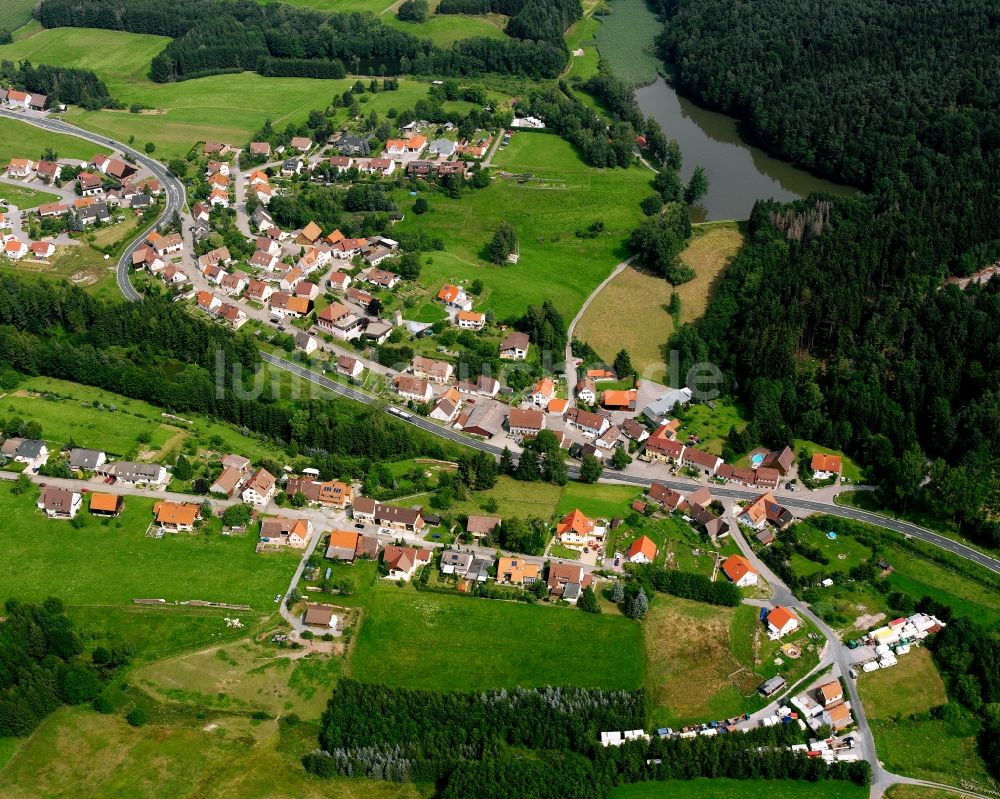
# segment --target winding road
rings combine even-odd
[[[813,623],[828,638],[831,661],[847,687],[864,752],[873,769],[871,796],[876,799],[892,784],[903,783],[938,787],[971,796],[980,796],[964,790],[891,774],[883,769],[876,755],[874,740],[854,681],[848,675],[851,665],[848,652],[835,633],[791,592],[756,555],[736,525],[733,535],[742,551],[775,591],[774,602],[792,607]],[[185,205],[184,185],[159,162],[121,143],[101,135],[82,130],[63,121],[0,110],[1,114],[52,132],[75,136],[127,154],[161,181],[166,193],[166,205],[157,222],[125,250],[117,266],[117,284],[126,300],[137,301],[142,297],[131,284],[129,274],[132,253],[140,246],[149,230],[180,213]],[[858,509],[835,505],[833,501],[802,498],[790,493],[776,491],[775,495],[783,505],[793,509],[822,513],[873,524],[937,546],[1000,574],[1000,561],[962,544],[914,524]],[[285,359],[266,353],[260,353],[265,362],[343,397],[370,405],[380,403],[377,399]],[[499,456],[501,448],[438,425],[420,416],[400,419],[446,440]],[[603,477],[604,482],[648,486],[653,479],[677,490],[688,491],[700,483],[690,480],[664,479],[657,475],[647,476],[622,472]],[[726,499],[749,499],[760,493],[711,484],[713,494]],[[321,538],[315,534],[291,581],[289,591],[296,585],[308,558]],[[282,603],[282,614],[296,630],[302,627]],[[622,270],[628,262],[617,265],[598,290]],[[571,331],[593,297],[596,291],[585,303],[571,324]],[[573,371],[571,353],[567,353],[567,379]],[[578,477],[578,467],[570,467],[570,477]]]

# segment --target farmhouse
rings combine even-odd
[[[683,465],[696,470],[708,476],[714,476],[723,462],[719,456],[693,448],[685,448],[681,457],[681,461]]]
[[[336,560],[351,563],[355,560],[357,554],[358,540],[360,536],[357,532],[337,530],[330,531],[325,557],[329,560]]]
[[[201,519],[201,510],[200,505],[192,503],[178,503],[167,501],[162,501],[154,504],[153,509],[154,518],[161,531],[174,533],[193,530],[195,522]]]
[[[465,432],[488,439],[500,434],[503,430],[503,426],[506,418],[505,406],[495,401],[479,402],[469,410],[463,412],[456,424]]]
[[[610,421],[605,417],[599,414],[577,408],[572,408],[568,410],[566,417],[567,421],[570,426],[579,430],[587,437],[595,438],[603,434],[610,426]]]
[[[758,576],[756,572],[747,560],[739,555],[732,555],[723,562],[721,567],[728,579],[740,588],[756,585],[758,582]]]
[[[383,549],[383,561],[388,569],[386,579],[395,580],[410,580],[417,568],[429,564],[431,557],[431,550],[389,545]]]
[[[273,292],[270,297],[270,314],[275,317],[282,318],[287,316],[298,317],[304,316],[309,312],[310,304],[308,298],[295,296],[286,292]]]
[[[530,338],[526,333],[518,332],[513,332],[509,334],[500,342],[499,349],[500,358],[507,360],[526,360],[530,346]]]
[[[484,375],[479,375],[475,382],[465,380],[458,383],[457,388],[459,393],[472,396],[481,396],[493,398],[499,393],[500,387],[500,382],[491,377]]]
[[[668,418],[673,412],[676,405],[685,406],[690,403],[694,393],[688,387],[677,389],[671,389],[643,409],[643,415],[651,421],[658,424]]]
[[[627,390],[608,390],[603,392],[601,398],[601,406],[608,410],[621,411],[635,411],[638,392],[635,388]]]
[[[537,408],[524,409],[518,408],[512,408],[509,413],[508,424],[510,435],[516,439],[522,439],[536,436],[545,426],[545,414]]]
[[[395,378],[394,382],[397,392],[402,398],[416,402],[423,403],[427,402],[432,398],[433,394],[430,384],[426,379],[408,375],[400,375]]]
[[[267,543],[281,544],[300,549],[306,546],[312,534],[313,530],[311,522],[306,519],[294,519],[283,517],[275,517],[262,520],[259,538]]]
[[[82,506],[82,495],[64,488],[53,486],[46,486],[41,492],[36,506],[45,512],[48,518],[55,519],[73,519]]]

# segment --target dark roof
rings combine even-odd
[[[76,448],[71,451],[69,464],[71,468],[92,471],[97,468],[100,457],[103,453],[99,451],[87,449]]]

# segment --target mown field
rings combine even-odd
[[[164,598],[168,601],[196,599],[252,605],[256,610],[269,612],[274,608],[273,598],[284,591],[298,557],[296,553],[259,556],[254,553],[255,540],[251,537],[221,537],[218,533],[169,535],[161,540],[144,537],[151,518],[152,498],[127,496],[123,515],[105,525],[84,510],[85,527],[77,529],[65,521],[49,520],[35,506],[37,488],[22,495],[12,495],[10,484],[0,485],[0,515],[6,522],[0,529],[0,542],[6,555],[0,565],[0,595],[36,601],[55,594],[71,605],[128,605],[136,597]]]
[[[651,173],[638,167],[622,170],[594,169],[585,165],[570,144],[550,134],[517,133],[508,148],[498,153],[493,163],[505,170],[543,177],[552,182],[519,184],[513,180],[495,179],[491,188],[470,192],[457,201],[435,194],[429,196],[431,212],[418,217],[409,213],[400,228],[418,227],[444,239],[446,251],[426,255],[419,283],[435,293],[445,281],[482,279],[487,290],[476,306],[482,310],[489,308],[501,319],[522,314],[526,304],[539,304],[549,298],[569,321],[595,286],[609,274],[615,264],[628,257],[627,237],[641,216],[637,201],[648,192]],[[487,261],[485,250],[501,221],[511,222],[519,239],[520,263],[495,266]],[[604,221],[604,232],[594,239],[576,237],[575,232],[599,220]]]
[[[48,132],[10,118],[0,117],[0,162],[4,167],[14,157],[24,157],[37,160],[47,148],[51,148],[62,158],[88,160],[97,153],[107,154],[111,151],[75,137]],[[6,58],[2,53],[4,48],[0,46],[0,58]],[[5,189],[9,188],[9,184],[3,184]]]
[[[643,679],[642,631],[639,625],[621,616],[595,616],[567,608],[545,607],[418,591],[408,586],[400,588],[382,581],[373,588],[366,604],[365,616],[349,667],[350,676],[360,680],[412,688],[446,690],[474,690],[496,687],[563,685],[625,689],[639,688]],[[586,641],[586,652],[579,648]]]
[[[900,657],[897,666],[859,675],[858,688],[867,716],[873,720],[884,720],[899,716],[908,716],[925,712],[948,702],[944,684],[928,650],[922,647],[913,650],[908,654]]]
[[[611,799],[732,799],[735,795],[745,799],[866,799],[869,789],[842,781],[826,781],[814,783],[797,781],[765,780],[740,781],[727,779],[696,779],[688,781],[645,782],[615,788],[611,794]]]
[[[154,711],[151,723],[139,729],[130,727],[120,715],[100,715],[85,707],[66,707],[52,714],[29,739],[18,742],[17,750],[0,770],[0,794],[7,799],[75,799],[82,796],[91,799],[230,799],[237,796],[241,799],[327,799],[417,799],[421,795],[413,785],[354,779],[323,780],[306,775],[298,759],[315,746],[315,727],[303,725],[291,728],[272,720],[259,721],[237,716]]]
[[[675,287],[656,274],[631,266],[615,277],[590,304],[575,328],[575,337],[589,343],[605,361],[610,363],[621,348],[627,349],[639,374],[660,382],[664,380],[667,340],[674,330],[674,321],[668,311],[671,294],[676,291],[680,299],[680,323],[696,320],[703,314],[712,293],[714,283],[742,245],[743,237],[737,223],[712,223],[695,226],[693,238],[681,256],[682,260],[695,271],[695,279]]]

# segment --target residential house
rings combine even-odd
[[[184,245],[182,237],[177,233],[172,233],[165,236],[158,236],[152,244],[153,248],[161,257],[182,251]]]
[[[436,155],[444,159],[449,158],[456,153],[457,143],[453,141],[445,139],[434,139],[428,146],[428,152],[433,155]]]
[[[294,340],[296,348],[303,351],[308,355],[316,351],[319,347],[319,342],[316,338],[305,331],[296,331]]]
[[[384,289],[392,289],[399,283],[401,279],[399,275],[388,271],[373,268],[368,270],[363,279],[369,283],[380,287]],[[387,249],[386,256],[391,254]]]
[[[40,218],[50,218],[60,216],[64,216],[69,213],[69,206],[64,203],[59,202],[43,204],[38,207],[38,213]]]
[[[512,408],[509,413],[508,424],[510,435],[515,439],[520,440],[537,436],[540,431],[545,428],[545,416],[541,409],[533,408]]]
[[[758,496],[743,509],[738,518],[739,522],[755,530],[762,530],[769,522],[779,529],[782,529],[792,522],[793,518],[792,514],[777,502],[771,493],[767,492]]]
[[[458,312],[455,316],[455,323],[460,329],[477,330],[481,330],[485,327],[486,321],[486,315],[483,313],[463,310]]]
[[[351,259],[356,255],[360,254],[362,249],[368,244],[367,239],[361,238],[354,239],[344,238],[337,242],[331,246],[331,253],[333,257],[343,260]]]
[[[722,562],[721,568],[729,580],[734,583],[737,587],[743,588],[757,585],[758,581],[758,575],[749,562],[743,557],[739,555],[732,555]]]
[[[663,509],[669,512],[673,512],[686,506],[686,501],[683,495],[679,492],[661,483],[653,482],[646,493],[649,500],[656,503]]]
[[[480,401],[465,411],[460,415],[457,425],[464,432],[487,439],[493,438],[503,432],[503,428],[506,417],[505,407],[496,401]]]
[[[719,456],[689,447],[684,449],[681,459],[683,465],[696,470],[708,476],[714,476],[723,462]]]
[[[414,376],[424,378],[434,383],[441,384],[445,383],[452,378],[453,366],[449,363],[426,358],[422,356],[415,356],[412,363],[411,368]]]
[[[234,466],[225,466],[217,479],[212,484],[209,489],[209,494],[221,494],[230,499],[237,494],[242,484],[245,477],[245,469],[238,468]]]
[[[273,498],[276,488],[276,478],[264,469],[260,467],[243,489],[240,495],[244,502],[260,507],[266,506]]]
[[[575,389],[575,395],[578,400],[588,405],[594,405],[596,402],[596,390],[594,380],[590,378],[584,377],[577,382]]]
[[[359,378],[364,371],[364,364],[358,359],[344,355],[339,355],[337,361],[337,370],[338,374],[354,379]]]
[[[301,492],[307,502],[323,505],[339,509],[344,509],[353,504],[355,497],[353,486],[347,483],[336,481],[319,481],[307,476],[297,476],[293,475],[288,478],[286,486],[286,492],[290,498]]]
[[[576,604],[582,591],[592,583],[592,576],[584,572],[583,567],[577,564],[553,562],[549,567],[546,583],[552,597],[563,600],[571,604]]]
[[[226,273],[223,275],[219,285],[229,296],[237,296],[248,286],[248,277],[246,273],[239,270],[231,273]]]
[[[283,544],[298,549],[306,547],[312,535],[313,530],[312,523],[307,519],[295,519],[284,517],[265,518],[261,523],[260,534],[261,540],[267,543]]]
[[[364,308],[368,307],[374,298],[374,296],[356,287],[346,289],[345,295],[347,299]]]
[[[350,169],[354,163],[354,159],[347,156],[333,156],[328,159],[328,163],[336,172],[344,172]]]
[[[73,519],[82,506],[82,494],[63,488],[49,485],[42,489],[37,502],[37,507],[45,512],[49,519]]]
[[[623,434],[640,445],[650,437],[649,430],[643,425],[635,419],[627,419],[622,422],[621,427]]]
[[[196,296],[197,304],[202,310],[214,315],[222,306],[222,302],[218,297],[207,291],[199,291]]]
[[[279,287],[281,291],[287,292],[291,292],[304,277],[303,271],[297,267],[293,267],[279,276]]]
[[[177,503],[169,501],[154,502],[153,510],[154,518],[161,531],[175,533],[193,531],[196,521],[201,520],[201,505],[194,503]]]
[[[325,559],[340,561],[348,563],[353,563],[357,555],[358,541],[360,536],[357,532],[341,530],[331,530],[325,553]]]
[[[86,197],[98,195],[104,193],[103,181],[101,176],[86,172],[78,174],[77,180],[81,196]]]
[[[411,547],[402,547],[394,545],[387,545],[383,551],[383,561],[388,569],[386,579],[401,581],[409,580],[419,567],[429,564],[432,554],[428,549],[418,549]]]
[[[405,399],[420,403],[424,403],[429,401],[433,395],[430,384],[426,379],[408,375],[399,375],[394,379],[394,384],[399,395]]]
[[[70,453],[69,464],[71,470],[78,471],[95,472],[99,470],[107,461],[105,452],[96,450],[80,448],[73,448]]]
[[[842,469],[842,456],[816,452],[812,455],[811,464],[814,479],[819,480],[823,480],[841,475]]]
[[[14,178],[24,178],[29,176],[34,172],[35,164],[31,159],[13,158],[7,166],[7,176]]]
[[[658,550],[654,542],[647,535],[642,535],[631,544],[627,553],[627,560],[631,563],[647,564],[653,562],[657,556]]]
[[[105,203],[101,202],[99,203],[92,203],[84,206],[76,207],[75,215],[80,224],[85,225],[94,224],[98,222],[107,222],[110,218],[110,213]]]
[[[507,360],[526,360],[530,347],[530,338],[526,333],[518,332],[513,332],[509,334],[500,342],[499,349],[500,358]]]
[[[227,155],[232,152],[232,147],[226,143],[212,142],[206,142],[203,147],[203,154],[206,156],[216,155],[221,157]]]
[[[29,249],[27,244],[12,236],[4,241],[4,255],[11,260],[19,260],[27,255]]]
[[[342,155],[355,156],[368,156],[371,151],[369,140],[350,135],[344,135],[335,143],[338,150]]]
[[[26,464],[26,471],[31,471],[37,469],[46,462],[49,454],[46,444],[42,440],[17,438],[17,437],[5,440],[0,452],[17,462]]]
[[[427,147],[427,141],[425,136],[418,135],[413,136],[408,139],[389,139],[386,144],[385,152],[390,156],[394,158],[400,158],[406,155],[418,155]]]
[[[569,401],[566,399],[559,398],[551,399],[545,411],[551,415],[561,418],[564,416],[569,406]]]
[[[447,549],[442,553],[440,561],[440,569],[443,574],[454,574],[457,576],[464,576],[468,571],[474,559],[474,555],[470,552],[451,549]]]
[[[291,137],[290,146],[294,149],[303,153],[307,152],[313,147],[313,141],[307,137],[299,136]]]
[[[246,288],[245,299],[249,300],[253,300],[263,304],[268,302],[274,291],[272,287],[266,282],[259,280],[250,280]]]
[[[595,438],[600,436],[612,425],[606,417],[596,413],[576,408],[570,408],[567,412],[566,416],[567,422],[570,426],[579,430],[587,437]]]
[[[563,516],[556,527],[556,536],[563,545],[578,548],[590,545],[598,538],[603,536],[604,530],[596,525],[595,520],[589,518],[577,508]]]
[[[374,158],[368,161],[364,171],[370,174],[377,174],[386,177],[392,174],[395,169],[395,162],[389,158]]]
[[[342,292],[347,289],[351,282],[351,276],[343,272],[337,271],[332,271],[328,277],[328,285],[332,290]]]
[[[43,180],[48,183],[52,183],[61,177],[63,167],[58,163],[54,161],[43,160],[38,162],[36,169],[37,175]]]
[[[264,250],[257,250],[250,259],[250,265],[259,269],[270,271],[274,271],[278,266],[279,261],[275,255]]]
[[[450,423],[454,421],[457,416],[461,406],[461,397],[456,387],[451,387],[437,399],[433,408],[428,414],[430,418],[446,423]]]
[[[273,292],[270,297],[270,315],[277,318],[292,317],[302,317],[309,313],[311,303],[307,298],[295,296],[286,292]],[[248,288],[248,298],[250,292]]]
[[[838,731],[850,726],[853,722],[849,704],[845,702],[841,702],[823,710],[822,718],[823,723],[831,727],[834,731]]]
[[[457,386],[458,390],[461,394],[472,396],[482,396],[492,398],[496,397],[500,389],[500,383],[496,379],[481,374],[474,382],[468,380],[459,382]]]
[[[537,564],[526,562],[522,557],[501,557],[499,560],[496,580],[498,584],[509,584],[517,586],[526,587],[533,585],[540,577],[540,568]]]
[[[844,696],[843,687],[839,680],[833,680],[820,686],[816,691],[817,697],[825,709],[844,701]]]
[[[124,496],[105,493],[91,493],[89,496],[89,510],[92,515],[104,517],[118,517],[124,508]]]
[[[530,397],[532,404],[537,407],[543,409],[547,408],[550,401],[555,398],[556,390],[554,381],[549,378],[545,377],[537,382],[533,388]]]
[[[259,232],[263,232],[273,227],[274,223],[273,219],[266,209],[258,205],[251,216],[251,220],[254,228]]]
[[[108,473],[118,481],[132,485],[147,485],[155,488],[166,484],[168,475],[166,470],[163,466],[156,464],[124,461],[111,464],[107,469]]]
[[[497,527],[503,523],[501,517],[485,516],[478,516],[472,515],[467,518],[466,527],[466,531],[476,542],[485,537],[489,537]]]
[[[300,232],[297,241],[302,244],[307,245],[312,245],[322,236],[322,230],[316,222],[310,221]]]
[[[799,621],[788,609],[781,606],[776,606],[766,614],[766,621],[769,637],[776,639],[781,638],[799,627]]]
[[[335,615],[333,606],[315,604],[309,603],[303,616],[303,622],[305,626],[321,628],[325,630],[335,629],[338,624],[338,617]]]
[[[623,446],[625,442],[625,438],[620,428],[616,425],[611,424],[606,431],[594,440],[594,445],[599,448],[609,451]]]
[[[252,156],[260,156],[269,157],[271,154],[271,145],[267,142],[250,142],[249,151]]]

